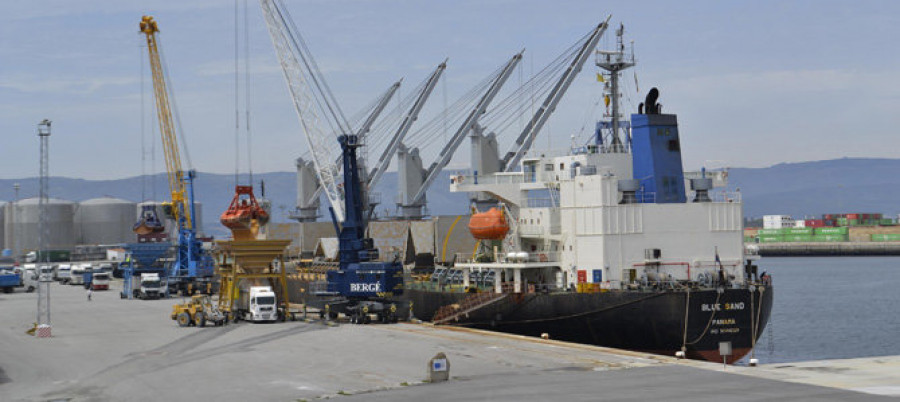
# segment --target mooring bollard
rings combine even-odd
[[[450,365],[446,356],[442,351],[430,359],[428,369],[428,380],[433,383],[447,381],[449,378],[449,371]]]

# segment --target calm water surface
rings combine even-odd
[[[757,346],[756,357],[763,363],[772,363],[892,355],[900,355],[900,257],[770,257],[759,260],[760,270],[772,274],[775,290],[772,317]]]

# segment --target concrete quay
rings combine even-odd
[[[170,307],[182,298],[155,301],[121,300],[117,294],[122,282],[113,282],[113,290],[94,293],[92,302],[87,300],[84,288],[52,284],[53,338],[39,339],[25,334],[35,318],[36,295],[31,293],[0,294],[2,321],[0,328],[0,401],[182,401],[202,399],[222,401],[311,401],[325,399],[380,401],[439,401],[652,400],[681,401],[710,400],[741,401],[777,400],[860,401],[893,399],[882,395],[900,382],[877,366],[850,373],[872,380],[841,383],[840,377],[849,371],[805,370],[799,365],[751,368],[730,366],[725,370],[717,364],[482,331],[414,324],[329,326],[319,322],[292,322],[269,324],[232,324],[225,327],[179,328],[169,317]],[[447,354],[450,365],[450,382],[425,383],[429,359],[440,351]]]

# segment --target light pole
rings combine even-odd
[[[40,171],[39,204],[38,255],[36,267],[38,296],[37,307],[37,324],[36,337],[42,338],[51,336],[50,304],[50,278],[45,277],[43,270],[45,266],[49,266],[48,238],[47,233],[47,215],[49,168],[49,142],[51,123],[49,119],[45,119],[38,124],[38,135],[40,142]],[[40,264],[41,260],[44,260],[44,264]]]
[[[12,206],[12,212],[10,218],[11,223],[10,226],[12,232],[13,240],[13,256],[15,260],[15,264],[18,265],[19,261],[19,243],[18,234],[15,230],[15,226],[19,217],[18,209],[19,207],[19,196],[20,184],[15,182],[13,186],[15,195],[14,202]]]

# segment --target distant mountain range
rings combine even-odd
[[[767,214],[788,214],[797,218],[835,212],[878,212],[894,216],[900,213],[900,174],[900,159],[845,158],[833,160],[780,164],[765,168],[732,168],[729,172],[729,189],[740,189],[745,204],[744,213],[746,217],[757,218]],[[89,180],[58,177],[52,177],[50,181],[50,193],[52,197],[75,201],[108,196],[134,201],[169,198],[165,173],[151,176],[112,180]],[[234,175],[199,173],[195,189],[198,201],[203,205],[202,217],[205,233],[222,236],[228,232],[218,222],[218,216],[225,210],[233,195]],[[287,213],[296,206],[296,180],[293,171],[254,174],[257,196],[259,180],[265,181],[266,197],[272,201],[274,222],[288,222]],[[449,176],[454,172],[444,172],[427,193],[429,213],[437,215],[466,213],[468,209],[467,195],[449,192]],[[375,191],[382,194],[382,206],[377,209],[379,215],[395,212],[395,199],[397,192],[397,173],[387,171]],[[21,183],[20,198],[36,197],[38,185],[37,177],[20,179],[0,179],[0,200],[14,200],[13,183]],[[327,216],[326,204],[323,199],[320,215]]]
[[[800,218],[808,216],[813,217],[826,213],[861,212],[882,213],[896,217],[900,211],[900,159],[843,158],[831,160],[780,164],[765,168],[734,168],[729,170],[729,188],[740,188],[744,202],[744,216],[757,218],[771,214],[785,214]]]

